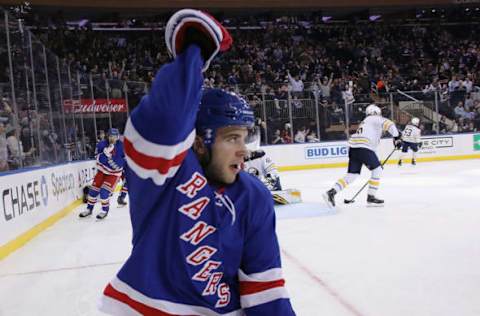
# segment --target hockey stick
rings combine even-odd
[[[346,204],[350,204],[355,202],[355,198],[359,195],[368,184],[369,183],[369,179],[360,189],[350,200],[346,199],[344,199],[344,203]],[[381,164],[382,170],[384,166],[389,159],[396,150],[397,149],[395,146],[394,149],[392,151],[383,162],[383,163]]]

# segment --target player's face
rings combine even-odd
[[[117,136],[109,135],[108,138],[110,144],[114,144],[116,142],[117,138]]]
[[[213,181],[225,184],[230,184],[234,182],[238,173],[242,170],[244,159],[247,154],[247,150],[245,140],[248,134],[246,127],[225,127],[217,130],[214,144],[212,146],[212,153],[211,160],[206,169],[207,176]]]

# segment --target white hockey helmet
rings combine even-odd
[[[420,122],[420,119],[416,117],[413,117],[411,120],[411,124],[418,127]]]
[[[374,104],[371,104],[367,106],[365,110],[365,114],[368,116],[369,115],[381,115],[381,110],[378,106]]]

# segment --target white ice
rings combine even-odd
[[[338,206],[334,212],[327,209],[320,195],[345,173],[344,168],[285,172],[281,174],[283,187],[299,188],[306,203],[278,210],[277,230],[281,245],[286,283],[297,315],[359,316],[480,316],[480,208],[477,202],[480,195],[480,160],[421,163],[414,167],[407,164],[402,167],[387,165],[384,171],[378,196],[385,199],[385,207],[366,207],[366,192],[362,192],[353,204],[343,204],[343,199],[351,197],[368,178],[367,171],[351,186],[337,196]],[[103,221],[97,221],[93,218],[82,220],[77,219],[78,210],[73,212],[24,246],[0,262],[0,316],[47,315],[103,315],[95,309],[97,301],[105,285],[115,274],[130,251],[130,226],[127,208],[113,206],[110,215]]]

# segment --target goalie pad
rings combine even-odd
[[[271,191],[272,196],[275,203],[275,204],[284,205],[290,204],[301,203],[302,201],[301,197],[301,193],[299,190],[295,189],[286,189],[288,190],[283,190]]]

